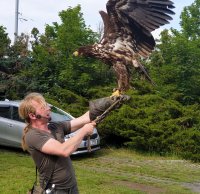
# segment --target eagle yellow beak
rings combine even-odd
[[[75,51],[73,54],[73,56],[77,57],[79,55],[78,51]]]

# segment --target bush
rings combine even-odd
[[[170,100],[166,100],[158,96],[147,94],[142,96],[132,96],[132,99],[118,110],[113,111],[98,128],[100,133],[104,140],[107,140],[106,144],[113,143],[117,146],[121,145],[142,151],[155,152],[162,154],[169,153],[175,153],[184,157],[197,160],[200,149],[200,130],[198,130],[200,112],[198,105],[188,106],[183,106],[176,101]]]

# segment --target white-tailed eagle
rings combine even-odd
[[[99,12],[103,20],[104,24],[104,33],[102,38],[99,43],[94,43],[96,44],[81,47],[73,54],[99,59],[106,64],[113,66],[116,73],[118,85],[117,89],[121,92],[127,91],[130,87],[130,69],[134,67],[144,74],[147,79],[153,83],[150,77],[143,66],[138,59],[141,57],[147,58],[155,46],[155,41],[151,33],[153,31],[163,25],[168,23],[172,18],[169,16],[175,13],[171,10],[174,8],[172,1],[168,0],[108,0],[107,5],[106,3],[107,12],[101,11]]]

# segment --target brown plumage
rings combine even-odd
[[[147,79],[152,83],[153,83],[150,77],[146,71],[144,66],[137,60],[141,57],[146,58],[151,53],[155,46],[155,41],[151,33],[154,30],[167,23],[172,19],[169,15],[174,14],[172,10],[174,7],[172,1],[168,0],[108,0],[106,7],[108,12],[100,11],[100,14],[103,20],[104,24],[104,33],[102,38],[99,43],[93,45],[81,47],[77,50],[76,54],[99,59],[105,63],[105,64],[112,65],[116,73],[117,78],[118,82],[118,89],[123,92],[130,88],[130,69],[134,67],[135,68],[144,74]]]

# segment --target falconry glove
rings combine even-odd
[[[99,123],[113,110],[120,108],[123,103],[130,99],[130,96],[124,95],[120,95],[118,96],[114,96],[106,97],[94,100],[89,102],[89,111],[90,119],[91,121],[95,121],[97,124]]]

